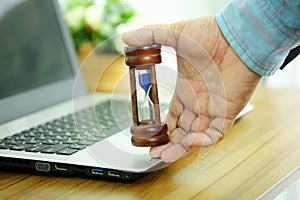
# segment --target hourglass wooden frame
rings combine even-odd
[[[164,144],[168,142],[169,138],[167,132],[168,130],[167,125],[161,122],[160,112],[157,83],[155,65],[161,63],[161,44],[150,44],[152,45],[138,46],[133,46],[125,47],[124,51],[126,56],[125,58],[125,62],[129,67],[130,83],[131,95],[132,117],[133,125],[131,128],[131,135],[132,133],[131,141],[134,146],[156,146]],[[144,120],[140,120],[139,113],[137,91],[137,86],[136,75],[138,70],[146,70],[150,75],[151,88],[149,91],[149,97],[153,104],[153,119]]]

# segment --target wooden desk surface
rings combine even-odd
[[[0,199],[83,199],[87,200],[92,199],[199,199],[255,199],[264,194],[264,198],[269,199],[273,197],[288,184],[299,176],[300,156],[299,140],[300,120],[299,106],[300,98],[300,90],[292,89],[274,90],[259,87],[251,101],[255,106],[255,110],[237,122],[228,136],[212,148],[203,150],[160,170],[156,171],[133,183],[122,183],[76,177],[61,177],[32,175],[19,172],[0,172]]]
[[[300,114],[299,109],[300,91],[292,89],[286,90],[272,90],[264,88],[258,88],[251,102],[255,105],[255,110],[237,122],[229,135],[212,148],[200,151],[163,169],[152,173],[132,183],[123,183],[88,179],[77,177],[64,177],[29,175],[24,173],[0,171],[0,199],[98,199],[102,198],[109,199],[221,199],[252,199],[257,198],[264,194],[265,198],[269,199],[273,197],[291,182],[300,176],[300,150],[299,146]]]

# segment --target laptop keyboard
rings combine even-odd
[[[105,138],[118,132],[122,129],[127,128],[131,125],[131,117],[129,113],[129,102],[125,101],[113,101],[113,104],[118,105],[118,110],[112,110],[111,101],[107,101],[72,114],[70,114],[54,120],[15,134],[11,136],[0,139],[0,149],[7,149],[15,151],[24,151],[28,152],[52,154],[69,155],[73,154]]]

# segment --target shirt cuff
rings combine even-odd
[[[231,3],[216,16],[218,25],[224,36],[238,55],[249,68],[256,73],[262,76],[268,76],[273,75],[283,62],[289,51],[291,49],[299,45],[300,41],[300,13],[292,6],[296,5],[283,5],[281,1],[270,2],[267,0],[236,0]],[[299,4],[299,1],[290,0],[291,4]]]

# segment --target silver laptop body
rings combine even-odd
[[[128,96],[105,94],[87,94],[74,51],[72,42],[62,17],[58,3],[54,0],[49,1],[31,0],[1,0],[0,5],[0,94],[0,168],[5,169],[24,169],[44,173],[58,173],[125,180],[131,180],[164,164],[158,159],[152,159],[149,154],[149,148],[140,148],[131,146],[129,128],[131,119],[129,112]],[[119,121],[121,123],[110,124],[106,127],[102,126],[108,120],[98,118],[107,115],[100,112],[102,108],[109,108],[113,117],[125,114]],[[60,136],[55,136],[56,132],[60,132]],[[70,141],[62,141],[63,138]],[[76,130],[72,130],[75,126]]]

